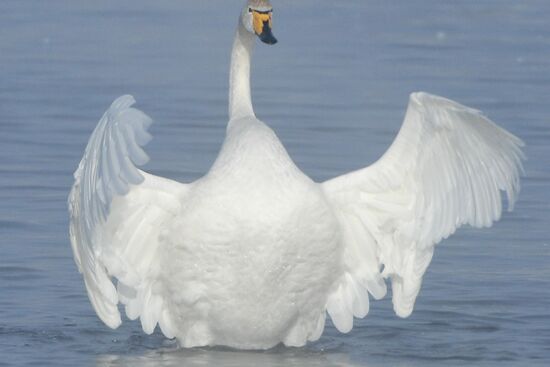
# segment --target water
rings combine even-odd
[[[215,365],[338,366],[543,365],[550,363],[550,146],[550,21],[550,4],[545,1],[411,1],[407,2],[280,0],[276,2],[275,34],[281,42],[275,47],[258,46],[254,64],[253,91],[257,114],[274,128],[300,167],[318,181],[370,164],[389,146],[400,126],[410,91],[423,90],[449,97],[479,109],[527,142],[526,176],[517,209],[489,230],[464,229],[438,247],[413,315],[405,321],[394,316],[389,300],[373,303],[368,318],[357,322],[350,335],[340,335],[329,325],[321,341],[300,349],[277,348],[266,352],[239,352],[222,349],[177,350],[175,344],[157,333],[146,337],[137,322],[127,322],[113,332],[96,319],[72,259],[67,233],[66,197],[85,144],[99,117],[116,96],[133,93],[142,109],[158,121],[151,129],[156,139],[147,147],[152,159],[146,168],[154,173],[189,182],[203,174],[214,160],[224,135],[229,53],[240,0],[185,1],[1,1],[0,10],[0,366],[23,365],[56,366],[172,366]]]

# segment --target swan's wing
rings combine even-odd
[[[115,328],[120,325],[121,319],[117,304],[121,302],[126,305],[126,313],[131,320],[140,317],[145,332],[152,333],[158,322],[167,337],[173,337],[173,329],[157,283],[159,270],[159,237],[162,224],[177,214],[182,197],[188,189],[186,185],[147,174],[135,167],[147,163],[148,157],[141,147],[152,138],[146,131],[152,120],[140,111],[131,107],[136,101],[130,96],[124,96],[117,99],[103,116],[90,139],[81,162],[74,175],[75,179],[68,201],[70,216],[70,237],[75,260],[83,276],[90,300],[99,317],[110,327]],[[118,279],[116,288],[112,281],[113,277]]]
[[[487,227],[500,218],[502,207],[500,190],[506,192],[510,211],[518,194],[523,155],[521,140],[496,125],[477,111],[443,98],[416,92],[411,97],[403,125],[397,137],[387,152],[371,166],[322,183],[324,191],[337,212],[343,232],[347,273],[339,287],[329,299],[327,309],[341,330],[352,329],[352,314],[363,317],[368,310],[368,298],[365,288],[377,299],[385,294],[385,283],[381,277],[391,277],[394,309],[400,317],[409,317],[420,288],[423,275],[431,260],[435,244],[454,233],[457,228],[465,224],[477,227]]]

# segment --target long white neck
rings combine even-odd
[[[230,120],[236,119],[248,116],[255,116],[251,99],[250,76],[250,69],[251,59],[254,43],[254,36],[244,28],[241,21],[239,25],[234,41],[231,60],[230,77],[229,108],[229,114]]]

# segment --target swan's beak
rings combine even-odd
[[[265,12],[253,11],[253,22],[254,30],[256,34],[260,39],[264,43],[272,45],[277,43],[277,39],[273,36],[272,31],[272,11]]]

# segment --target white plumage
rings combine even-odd
[[[401,317],[409,317],[420,288],[423,275],[431,260],[435,244],[454,233],[463,223],[478,227],[487,227],[500,218],[502,207],[500,190],[506,192],[510,211],[519,192],[519,177],[522,170],[522,141],[496,125],[479,112],[449,100],[420,92],[412,94],[403,125],[396,139],[385,155],[371,166],[325,182],[321,185],[338,215],[346,249],[344,260],[347,276],[340,284],[341,292],[353,294],[347,297],[357,303],[362,297],[352,292],[357,282],[365,286],[375,298],[382,297],[386,291],[383,278],[391,278],[394,310]],[[350,313],[340,312],[344,329],[351,328],[352,320]],[[336,296],[333,304],[340,309],[352,309],[351,304],[337,306],[344,297]]]
[[[184,184],[147,174],[137,168],[149,160],[142,148],[149,140],[150,118],[132,106],[135,102],[131,95],[118,98],[101,119],[88,144],[69,197],[71,243],[78,268],[82,272],[91,303],[100,318],[113,329],[120,325],[119,302],[130,319],[140,318],[144,331],[150,335],[157,325],[168,338],[177,337],[183,346],[224,345],[240,348],[268,348],[280,343],[298,347],[321,337],[327,312],[340,332],[351,331],[354,317],[365,317],[369,310],[369,294],[377,300],[386,294],[386,277],[391,279],[395,313],[404,318],[411,313],[435,245],[465,223],[478,227],[488,227],[502,215],[501,190],[507,194],[510,210],[517,197],[522,166],[521,141],[483,116],[480,112],[443,98],[419,92],[412,95],[402,128],[389,150],[374,165],[319,184],[312,181],[294,165],[275,133],[254,115],[250,98],[249,70],[256,18],[252,0],[242,13],[232,55],[230,99],[230,120],[222,150],[210,171],[196,182]],[[274,39],[264,26],[260,38],[270,44]],[[262,1],[262,13],[271,5]]]

